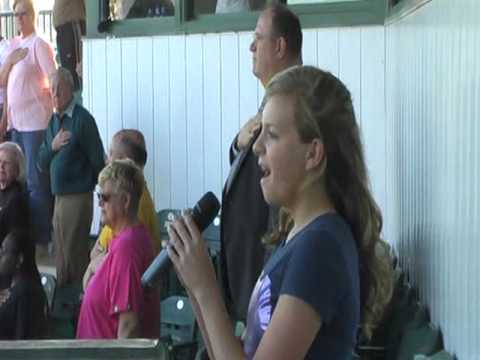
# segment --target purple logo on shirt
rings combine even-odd
[[[247,320],[247,327],[244,338],[244,350],[248,359],[254,358],[253,357],[264,333],[270,322],[272,313],[271,294],[271,281],[267,274],[266,276],[260,278],[255,287],[250,302]]]

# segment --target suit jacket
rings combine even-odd
[[[235,161],[235,156],[231,147],[230,152],[230,160],[232,167],[222,194],[221,230],[220,275],[223,292],[229,313],[236,320],[245,321],[248,309],[249,299],[256,281],[263,267],[265,258],[265,248],[261,241],[269,227],[269,207],[264,200],[260,184],[261,171],[258,165],[258,160],[252,150],[253,144],[258,136],[258,132],[251,140],[245,149],[236,155],[239,159]]]

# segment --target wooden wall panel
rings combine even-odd
[[[87,61],[84,70],[87,77],[84,102],[97,119],[104,143],[107,149],[112,135],[122,127],[137,127],[145,134],[149,155],[145,174],[157,208],[181,208],[193,205],[205,191],[212,190],[219,196],[229,170],[228,149],[240,126],[254,116],[263,97],[263,87],[252,74],[251,32],[236,33],[185,35],[160,37],[96,40],[84,40]],[[340,76],[351,88],[358,117],[365,120],[365,142],[371,144],[367,149],[374,187],[381,200],[385,197],[384,161],[375,149],[384,143],[384,95],[381,91],[384,71],[384,27],[353,28],[314,29],[305,31],[303,55],[305,63],[319,66]]]
[[[459,359],[480,360],[480,313],[478,306],[480,299],[480,263],[478,259],[480,252],[480,197],[479,148],[480,128],[477,121],[480,115],[479,97],[480,93],[480,25],[478,18],[480,3],[475,0],[434,0],[402,19],[386,26],[386,149],[387,229],[393,242],[399,253],[402,266],[409,272],[410,278],[419,290],[421,300],[429,306],[433,322],[441,327],[446,348],[456,354]]]

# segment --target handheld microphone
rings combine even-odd
[[[203,195],[201,199],[197,202],[192,211],[192,217],[200,232],[203,232],[216,216],[220,208],[220,204],[215,195],[211,192],[208,192]],[[154,287],[158,280],[160,274],[164,271],[171,265],[171,261],[169,257],[166,249],[163,249],[144,273],[141,279],[141,283],[143,287]]]

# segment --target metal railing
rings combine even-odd
[[[52,10],[43,10],[38,12],[37,19],[37,33],[42,36],[47,40],[54,46],[55,45],[56,33],[53,25],[52,16]],[[8,39],[12,38],[17,35],[17,31],[13,12],[0,12],[0,33],[2,37]]]

